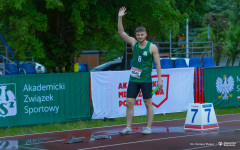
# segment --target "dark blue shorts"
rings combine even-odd
[[[127,92],[127,98],[135,98],[135,100],[140,90],[141,89],[143,97],[143,99],[147,99],[152,98],[152,93],[151,95],[152,89],[152,82],[132,82],[130,80],[128,85]]]

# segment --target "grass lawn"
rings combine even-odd
[[[126,119],[127,118],[123,117],[122,118],[118,118],[111,120],[91,120],[81,121],[62,123],[47,124],[41,125],[27,126],[19,127],[1,128],[0,131],[0,137],[9,136],[39,133],[57,131],[70,130],[87,128],[91,128],[105,126],[119,125],[126,124]],[[154,121],[160,121],[178,119],[185,119],[186,117],[187,112],[182,112],[178,113],[170,113],[163,115],[165,114],[158,114],[154,115]],[[215,109],[216,115],[233,114],[240,113],[240,106],[235,108]],[[138,123],[147,122],[147,120],[146,116],[135,116],[137,117],[133,117],[133,123]]]

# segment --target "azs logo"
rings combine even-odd
[[[17,113],[16,96],[15,98],[16,94],[16,84],[14,83],[10,83],[8,84],[0,84],[0,117],[13,116],[15,116]]]

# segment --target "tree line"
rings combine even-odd
[[[176,38],[181,33],[185,33],[185,19],[188,18],[192,20],[193,24],[201,24],[206,13],[209,12],[210,5],[206,4],[213,4],[214,0],[161,0],[97,0],[8,0],[0,0],[0,32],[5,38],[9,45],[15,52],[15,56],[20,60],[25,60],[26,56],[25,52],[30,51],[34,60],[45,65],[50,72],[57,72],[56,67],[61,73],[64,66],[67,72],[73,71],[74,57],[79,56],[83,50],[102,50],[107,52],[104,58],[107,61],[122,56],[126,46],[124,42],[117,33],[117,16],[119,8],[123,6],[127,7],[127,14],[123,21],[125,30],[129,35],[134,36],[134,31],[137,26],[145,26],[152,38],[161,41],[169,40],[169,32],[171,29],[172,38]],[[232,22],[232,20],[236,20],[237,14],[232,13],[230,18],[231,24],[227,30],[232,32],[225,38],[232,41],[238,32],[234,30],[240,22]],[[233,8],[236,2],[239,6],[239,0],[230,0]],[[229,44],[229,49],[235,46]],[[239,9],[239,7],[235,7],[231,10]]]

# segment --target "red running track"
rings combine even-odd
[[[152,128],[153,133],[150,135],[142,135],[141,132],[145,127],[146,123],[137,124],[133,124],[132,128],[133,133],[130,135],[120,135],[118,132],[123,129],[125,125],[106,127],[86,129],[47,133],[26,135],[15,136],[7,137],[0,138],[0,149],[8,149],[31,150],[130,150],[134,149],[139,150],[172,150],[170,149],[177,150],[187,149],[192,150],[205,150],[236,149],[240,149],[240,114],[234,114],[228,115],[217,116],[218,123],[220,128],[216,130],[202,131],[185,131],[184,129],[185,119],[174,120],[170,121],[166,121],[154,122]],[[94,135],[111,135],[112,139],[95,140],[95,142],[87,143],[81,142],[83,143],[65,144],[64,142],[65,138],[69,135],[73,135],[78,138],[81,137],[85,137],[91,133],[94,133]]]

